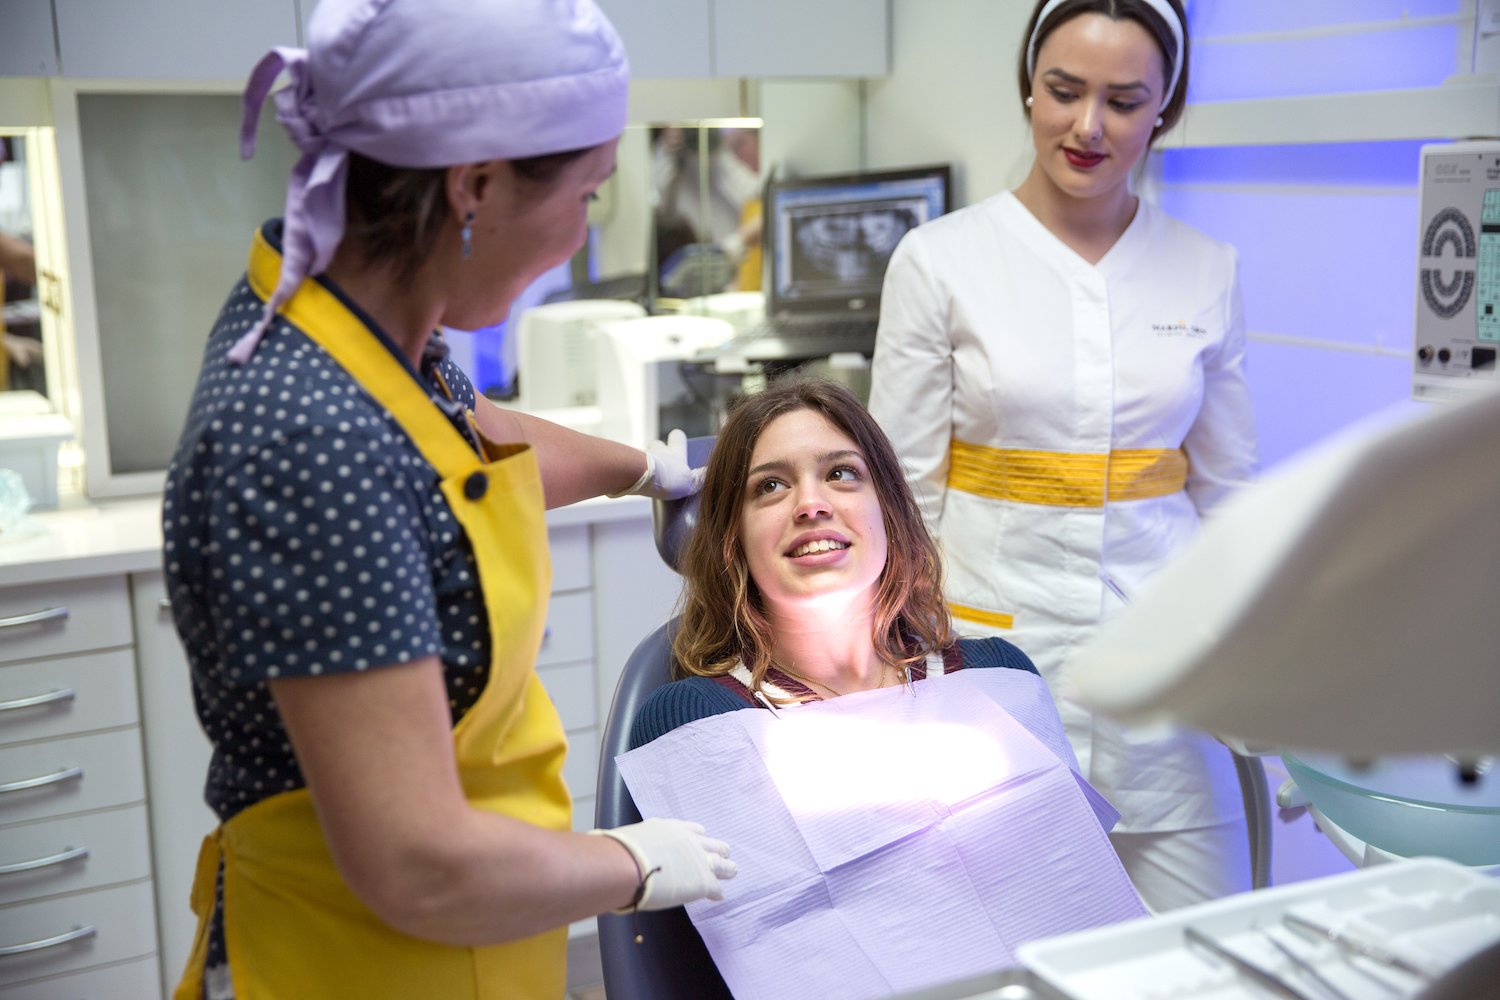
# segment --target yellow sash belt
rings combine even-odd
[[[1168,496],[1185,488],[1188,461],[1182,449],[1119,449],[1106,454],[1083,454],[994,448],[953,439],[951,443],[951,462],[947,486],[966,493],[1011,502],[1070,507],[1098,507],[1109,501],[1135,500]]]

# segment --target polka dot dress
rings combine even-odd
[[[471,549],[438,487],[438,476],[393,418],[308,336],[278,318],[247,365],[231,365],[223,354],[256,317],[261,304],[243,281],[232,294],[211,337],[186,428],[168,472],[164,501],[165,569],[175,620],[191,664],[197,712],[214,748],[206,789],[207,802],[223,820],[271,795],[305,785],[266,685],[272,679],[364,670],[438,654],[442,658],[455,722],[476,701],[488,677],[488,630]],[[451,415],[460,433],[469,433],[461,414],[474,403],[473,390],[435,336],[418,379],[434,393],[436,373],[453,392]]]
[[[472,550],[438,485],[438,475],[393,417],[315,342],[283,319],[276,319],[247,365],[230,365],[225,352],[260,315],[261,302],[242,279],[227,301],[210,337],[184,432],[169,467],[164,496],[164,566],[175,622],[190,662],[196,709],[213,748],[204,797],[222,821],[274,794],[306,786],[267,685],[271,679],[367,670],[438,654],[441,659],[454,723],[472,707],[487,683],[490,657],[488,626]],[[323,284],[363,320],[467,439],[473,440],[464,413],[475,404],[473,389],[435,333],[417,370],[362,311],[326,280]],[[208,961],[212,992],[230,997],[219,902],[211,926]],[[279,246],[279,223],[263,230]]]

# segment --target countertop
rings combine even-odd
[[[92,501],[76,496],[64,498],[59,509],[30,515],[42,530],[34,534],[24,531],[11,538],[0,536],[0,586],[24,585],[59,580],[161,569],[161,497],[157,496]],[[651,517],[651,505],[649,499],[633,496],[616,499],[600,497],[548,511],[547,521],[549,528]]]

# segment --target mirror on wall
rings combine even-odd
[[[48,412],[57,405],[59,393],[53,322],[45,322],[49,310],[55,314],[60,309],[55,266],[37,232],[46,224],[39,210],[44,200],[35,189],[45,180],[39,168],[41,129],[22,129],[0,134],[0,270],[4,283],[4,304],[0,314],[0,393],[21,395],[0,398],[0,412]]]
[[[730,291],[759,291],[762,279],[761,229],[760,118],[702,120],[653,126],[649,129],[651,240],[648,264],[658,298],[684,299]]]

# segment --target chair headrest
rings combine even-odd
[[[680,573],[679,562],[688,540],[697,524],[699,504],[699,494],[676,500],[653,500],[653,519],[654,539],[659,555],[670,568]],[[705,466],[716,440],[714,436],[687,439],[688,462],[693,469]]]

